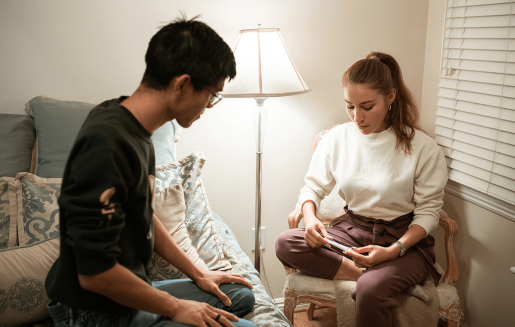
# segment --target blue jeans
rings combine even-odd
[[[50,314],[54,321],[56,327],[66,327],[70,326],[83,327],[171,327],[190,326],[171,321],[170,318],[143,311],[127,308],[116,313],[73,309],[63,304],[52,302],[48,307]],[[237,322],[231,321],[235,327],[257,327],[254,323],[241,318],[253,310],[255,298],[251,290],[245,286],[238,284],[224,284],[220,286],[221,291],[227,295],[231,300],[232,304],[230,307],[225,306],[215,295],[206,292],[197,287],[190,279],[179,279],[175,280],[168,280],[153,283],[153,286],[168,293],[177,298],[206,303],[216,308],[222,309],[234,314],[241,319]]]

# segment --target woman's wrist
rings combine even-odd
[[[389,253],[390,253],[389,257],[391,260],[396,259],[399,255],[401,251],[401,250],[400,246],[396,243],[394,243],[387,248]]]

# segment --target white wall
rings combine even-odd
[[[43,1],[18,0],[0,2],[0,113],[22,113],[24,103],[38,95],[97,103],[124,94],[129,95],[136,89],[144,69],[144,55],[149,40],[159,26],[178,16],[181,9],[190,17],[202,13],[202,20],[211,26],[234,48],[240,29],[253,28],[259,23],[266,27],[279,27],[292,58],[303,78],[312,89],[310,94],[293,97],[268,99],[265,103],[269,113],[263,162],[263,226],[267,227],[264,267],[273,297],[280,298],[285,276],[283,268],[275,256],[274,245],[277,235],[287,229],[287,215],[293,209],[309,163],[312,141],[317,132],[347,120],[339,81],[345,69],[372,50],[384,51],[396,57],[402,67],[406,82],[420,101],[422,94],[428,0],[345,0],[280,0],[247,1],[243,0],[194,1],[178,0],[145,1],[141,0]],[[244,251],[253,258],[250,248],[251,229],[254,225],[255,171],[255,150],[252,126],[253,100],[225,99],[184,132],[179,144],[180,157],[197,150],[203,151],[207,158],[203,176],[211,206],[234,230]]]
[[[456,239],[455,248],[460,271],[460,277],[456,285],[465,317],[463,321],[466,326],[474,327],[493,326],[513,326],[515,321],[515,277],[508,268],[515,266],[515,222],[463,199],[447,193],[444,199],[444,209],[458,224],[459,230]],[[421,114],[423,126],[428,132],[434,133],[438,96],[439,68],[445,6],[445,0],[429,0],[427,36],[426,42],[422,104]],[[434,234],[436,238],[437,258],[444,258],[444,241],[443,234],[439,231]]]

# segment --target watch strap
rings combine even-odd
[[[400,248],[399,256],[403,256],[405,254],[406,250],[406,249],[404,245],[401,241],[398,240],[393,243],[393,244],[397,244]]]

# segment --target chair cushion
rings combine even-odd
[[[294,290],[298,293],[302,293],[309,294],[319,295],[331,298],[336,299],[335,290],[335,284],[333,280],[324,279],[315,277],[305,274],[301,272],[296,272],[286,276],[285,289],[290,289]]]
[[[456,288],[446,283],[440,283],[437,288],[437,290],[439,297],[440,301],[440,305],[441,307],[445,307],[451,303],[454,302],[459,301],[459,297]]]

